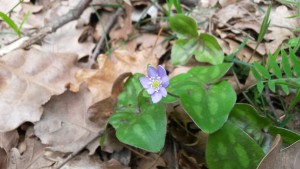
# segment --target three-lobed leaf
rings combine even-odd
[[[192,38],[188,40],[182,39],[177,40],[173,46],[172,45],[171,56],[171,61],[173,65],[182,65],[188,62],[191,57],[193,56],[194,52],[198,47],[199,46],[197,38]]]
[[[118,102],[114,111],[112,115],[109,120],[109,122],[116,130],[116,135],[119,140],[126,144],[146,150],[152,152],[157,152],[161,150],[164,145],[165,138],[166,132],[166,119],[165,106],[163,102],[155,104],[152,103],[149,97],[143,97],[142,87],[138,79],[143,75],[139,74],[136,74],[127,81],[124,87],[124,89],[121,93],[118,98]]]
[[[174,16],[169,18],[169,22],[171,27],[173,31],[181,35],[182,35],[186,36],[190,38],[194,38],[198,36],[197,27],[197,25],[194,19],[190,17],[186,16],[182,14],[177,14]]]
[[[255,141],[239,128],[227,121],[224,126],[219,130],[217,132],[210,134],[208,140],[206,150],[206,161],[209,169],[251,169],[256,168],[260,161],[264,155],[263,151]]]
[[[179,96],[180,97],[180,101],[183,107],[188,114],[199,128],[208,133],[212,133],[216,131],[221,128],[226,121],[231,110],[236,100],[236,95],[234,90],[230,84],[225,81],[217,83],[226,73],[228,71],[232,64],[226,63],[212,66],[195,67],[191,69],[188,73],[176,76],[170,80],[170,85],[168,91]]]
[[[215,65],[223,63],[224,58],[224,54],[221,47],[220,46],[216,39],[211,35],[205,33],[201,33],[199,39],[199,47],[195,52],[195,57],[197,61],[202,62],[206,62]]]

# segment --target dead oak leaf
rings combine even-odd
[[[8,169],[24,169],[24,168],[28,169],[32,169],[49,168],[53,165],[54,161],[50,161],[44,157],[45,149],[45,145],[41,144],[41,143],[33,134],[33,128],[31,127],[26,131],[25,138],[20,144],[24,144],[24,150],[21,150],[17,148],[12,148],[9,153],[8,162]]]
[[[270,150],[267,155],[263,158],[259,165],[257,169],[298,169],[300,165],[300,141],[295,142],[295,143],[288,147],[282,150],[280,150],[282,140],[280,135],[277,135]]]
[[[31,50],[27,51],[23,50],[18,50],[5,55],[0,60],[0,132],[10,131],[16,128],[21,124],[28,121],[33,122],[39,121],[43,111],[42,105],[46,103],[52,95],[58,95],[62,93],[66,90],[66,85],[73,82],[75,73],[77,69],[74,64],[76,60],[76,56],[68,54],[63,54],[47,53],[36,50]]]
[[[93,123],[88,119],[87,112],[88,109],[93,102],[92,95],[86,85],[82,85],[79,91],[75,93],[68,91],[60,95],[52,97],[52,98],[44,107],[44,113],[40,121],[36,122],[34,127],[35,133],[41,140],[43,144],[47,144],[49,150],[67,153],[68,152],[75,152],[78,148],[86,145],[88,141],[97,136],[100,129]],[[90,152],[94,152],[94,150],[90,150]]]
[[[77,54],[80,58],[90,55],[92,50],[95,46],[96,45],[92,42],[88,41],[80,43],[79,44],[79,39],[83,32],[84,28],[76,29],[77,21],[73,21],[69,23],[60,28],[55,32],[47,36],[46,36],[45,40],[42,44],[42,50],[45,51],[51,52],[68,53],[73,53]]]

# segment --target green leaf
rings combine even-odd
[[[276,61],[276,57],[274,56],[270,53],[268,53],[269,63],[269,69],[272,69],[277,78],[282,78],[282,74],[280,68],[277,63]]]
[[[274,81],[273,81],[269,79],[268,82],[268,86],[272,92],[276,92],[276,87]]]
[[[271,121],[267,118],[259,115],[259,114],[251,105],[247,104],[236,104],[232,110],[229,116],[229,121],[233,124],[238,127],[245,132],[254,139],[257,143],[262,144],[264,144],[266,139],[264,136],[266,135],[262,131],[271,125]],[[270,145],[263,145],[265,151],[268,151],[268,149]]]
[[[270,79],[271,77],[267,69],[261,65],[260,65],[256,60],[253,64],[256,70],[266,79]]]
[[[193,38],[197,37],[198,35],[197,29],[197,25],[193,18],[186,16],[182,14],[178,14],[174,16],[169,18],[170,25],[172,30],[175,32],[188,37]]]
[[[289,53],[290,51],[290,57],[293,64],[293,69],[296,74],[297,77],[300,77],[300,62],[297,58],[293,50],[290,48]]]
[[[222,81],[221,83],[214,85],[200,85],[189,90],[188,90],[180,96],[181,103],[184,109],[189,115],[198,127],[203,131],[208,133],[212,133],[216,131],[221,128],[226,121],[228,117],[229,113],[234,105],[236,100],[236,94],[234,90],[230,84],[226,81]]]
[[[18,27],[13,20],[12,20],[5,14],[1,12],[0,11],[0,16],[9,26],[11,28],[16,32],[19,37],[21,36],[21,33]]]
[[[262,94],[263,88],[264,90],[264,85],[262,81],[260,81],[257,83],[257,87],[259,94]]]
[[[195,50],[198,46],[198,43],[196,38],[194,38],[187,40],[183,39],[177,40],[176,43],[172,46],[171,55],[171,61],[173,65],[182,65],[188,62],[189,60],[193,55]]]
[[[170,80],[170,84],[167,90],[172,93],[177,95],[180,97],[180,101],[183,107],[197,125],[204,131],[210,133],[215,131],[219,129],[226,122],[228,115],[236,100],[236,95],[234,90],[228,82],[224,81],[220,83],[214,84],[219,81],[221,77],[223,77],[233,64],[229,63],[224,63],[219,65],[211,66],[202,66],[192,68],[188,73],[178,75],[174,77]]]
[[[215,65],[223,63],[224,58],[224,54],[221,47],[220,46],[217,41],[214,37],[208,34],[203,33],[201,34],[200,35],[200,43],[199,47],[195,52],[195,57],[197,61],[202,62],[207,62],[212,64]]]
[[[293,37],[295,38],[290,38],[288,42],[288,46],[292,47],[296,47],[300,42],[300,37]]]
[[[253,169],[257,167],[260,161],[264,157],[264,153],[257,143],[250,137],[240,129],[229,122],[227,122],[220,130],[214,133],[209,135],[206,151],[206,158],[207,164],[209,169]]]
[[[289,130],[284,128],[273,126],[272,126],[268,128],[268,132],[272,134],[273,136],[277,136],[275,135],[280,134],[283,140],[283,142],[287,143],[288,144],[292,144],[297,141],[300,140],[300,135],[295,132]]]
[[[189,74],[193,75],[195,77],[201,81],[209,84],[218,82],[220,78],[222,78],[228,71],[231,68],[232,64],[233,63],[223,63],[221,64],[220,64],[212,66],[203,66],[195,67],[190,70],[189,69]]]
[[[263,79],[261,77],[254,67],[255,66],[251,66],[250,68],[253,75],[256,79],[257,81],[261,81]]]
[[[142,88],[138,78],[142,76],[141,74],[136,74],[127,81],[122,92],[120,94],[118,98],[118,102],[114,111],[112,115],[109,120],[109,122],[116,130],[116,135],[118,139],[122,142],[130,145],[136,147],[152,152],[157,152],[161,150],[164,145],[165,138],[166,132],[166,122],[165,105],[161,102],[154,104],[151,102],[150,98],[145,98],[141,92]]]
[[[292,72],[288,57],[287,56],[286,52],[282,49],[281,50],[282,61],[281,63],[282,69],[283,69],[285,73],[288,78],[292,78]]]

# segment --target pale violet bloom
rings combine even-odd
[[[153,103],[155,103],[159,102],[162,98],[162,97],[166,97],[167,95],[166,87],[169,85],[169,77],[168,77],[165,69],[160,65],[159,64],[157,69],[150,65],[147,70],[148,76],[149,77],[143,76],[145,77],[140,77],[140,82],[142,85],[151,96]]]

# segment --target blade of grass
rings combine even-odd
[[[268,8],[265,16],[262,23],[259,34],[257,41],[257,42],[256,46],[249,59],[247,62],[248,64],[249,62],[252,58],[256,51],[259,45],[262,41],[268,29],[270,23],[269,16],[270,18],[270,13],[272,8],[272,4],[271,2]]]
[[[31,13],[28,11],[24,16],[22,20],[21,24],[20,24],[18,29],[21,30],[21,29],[23,25],[26,21],[30,15]]]
[[[19,38],[21,34],[19,28],[18,27],[12,19],[11,19],[5,14],[1,12],[0,13],[0,17],[10,26],[8,27],[12,28],[17,34]]]

